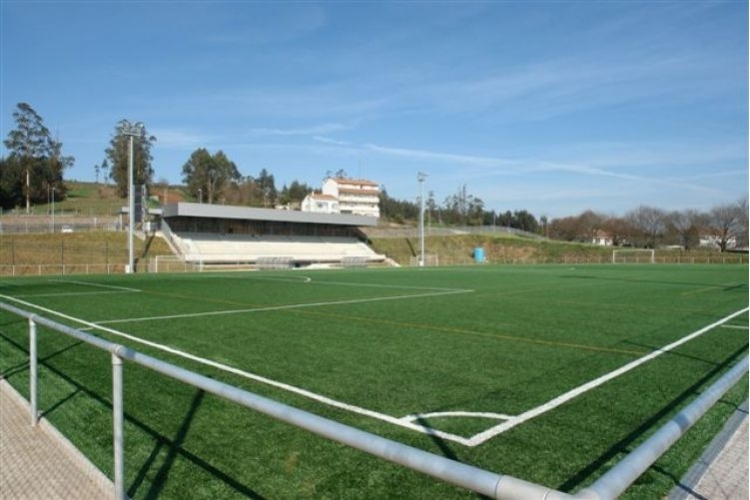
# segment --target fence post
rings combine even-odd
[[[30,400],[31,426],[36,426],[38,422],[38,402],[37,393],[38,383],[37,340],[37,327],[32,315],[29,319],[29,345],[30,357],[29,361],[30,365]]]
[[[114,455],[114,474],[115,500],[125,500],[124,483],[124,458],[123,443],[124,439],[123,418],[123,376],[122,359],[112,351],[111,358],[112,367],[113,401],[113,433]]]

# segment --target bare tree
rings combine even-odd
[[[708,214],[695,210],[689,209],[682,211],[676,211],[672,212],[666,216],[666,224],[669,230],[677,235],[677,241],[686,251],[696,247],[700,244],[700,232],[708,223]]]
[[[638,246],[650,248],[655,248],[657,244],[657,240],[662,236],[665,228],[665,212],[661,209],[644,205],[642,205],[627,214],[626,218],[635,231],[632,235],[632,240],[638,243]]]
[[[741,220],[741,203],[731,203],[713,207],[710,212],[710,226],[713,232],[720,250],[723,252],[730,246],[736,246],[736,235],[740,232]]]
[[[738,221],[738,225],[737,246],[744,248],[748,248],[748,196],[746,195],[737,201]]]

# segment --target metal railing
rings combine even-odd
[[[112,369],[112,393],[114,464],[114,490],[116,500],[126,500],[124,480],[125,462],[124,457],[123,360],[135,363],[169,377],[259,412],[276,419],[408,468],[492,498],[511,500],[560,500],[578,498],[602,500],[615,498],[631,484],[676,441],[748,371],[748,357],[744,359],[723,376],[710,388],[617,465],[589,487],[573,495],[510,476],[487,471],[345,425],[232,386],[185,369],[4,303],[0,302],[0,309],[28,319],[29,326],[30,400],[31,425],[35,426],[39,420],[38,395],[37,323],[110,353]]]

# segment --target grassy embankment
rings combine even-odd
[[[74,266],[95,265],[107,270],[110,265],[123,265],[127,260],[127,236],[121,232],[77,232],[73,234],[46,234],[0,235],[0,266],[29,266],[29,270],[19,269],[20,274],[39,273],[39,266],[57,266],[56,273],[64,267],[66,272],[88,272],[88,269],[78,270]],[[541,263],[595,263],[611,261],[612,248],[586,244],[533,239],[512,235],[477,235],[429,236],[425,237],[425,252],[438,257],[440,265],[465,265],[474,263],[473,250],[481,246],[488,264]],[[124,202],[116,194],[112,185],[68,181],[69,192],[66,200],[56,203],[57,224],[76,224],[76,218],[116,216]],[[411,258],[420,252],[420,238],[372,238],[372,247],[377,252],[386,255],[401,265],[410,265]],[[747,256],[719,254],[715,252],[684,252],[657,250],[656,262],[747,262]],[[141,268],[149,256],[171,254],[170,249],[162,239],[156,238],[145,241],[137,240],[135,252]],[[153,194],[172,203],[190,198],[181,186],[156,189]],[[47,214],[51,213],[50,207],[43,205],[34,207],[41,224],[48,224]],[[34,217],[6,215],[0,221],[11,224],[20,220],[29,221]],[[638,260],[643,263],[649,256],[640,253]]]

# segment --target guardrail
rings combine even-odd
[[[129,361],[292,425],[408,468],[492,498],[510,500],[561,500],[579,498],[602,500],[615,498],[633,482],[680,437],[748,371],[748,357],[744,359],[722,377],[709,389],[595,483],[577,494],[573,495],[510,476],[496,473],[465,464],[339,423],[232,386],[160,360],[121,345],[113,343],[10,305],[0,301],[0,309],[27,318],[29,325],[30,401],[31,426],[38,424],[37,323],[110,353],[111,357],[113,388],[112,392],[114,459],[114,490],[116,500],[126,500],[124,480],[125,463],[124,459],[123,360]]]

